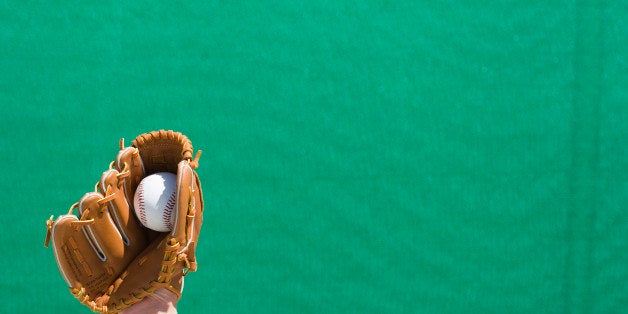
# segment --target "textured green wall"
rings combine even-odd
[[[2,261],[0,313],[88,312],[72,298],[58,272],[51,250],[42,248],[47,217],[63,213],[95,183],[117,152],[117,140],[160,128],[184,132],[203,153],[199,170],[206,198],[205,222],[199,245],[199,271],[187,277],[180,313],[405,313],[619,313],[628,308],[628,155],[627,6],[623,1],[544,1],[540,2],[482,1],[287,1],[270,4],[210,1],[180,4],[146,1],[83,1],[78,3],[7,1],[0,4],[0,125],[4,180],[0,180],[6,257]]]

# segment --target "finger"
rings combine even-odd
[[[123,183],[126,178],[121,178],[119,172],[113,168],[103,173],[100,182],[100,191],[105,197],[108,210],[114,224],[120,234],[123,243],[128,250],[132,251],[134,255],[138,254],[140,250],[146,246],[147,242],[145,229],[139,224],[130,204],[124,188]]]

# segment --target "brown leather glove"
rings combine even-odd
[[[120,139],[120,150],[115,161],[110,164],[110,169],[103,173],[93,192],[89,192],[70,208],[68,214],[59,216],[55,221],[51,215],[46,224],[48,229],[45,246],[52,242],[53,251],[60,271],[74,297],[94,311],[105,313],[117,313],[142,300],[159,288],[166,288],[181,297],[183,276],[197,269],[195,251],[202,222],[203,202],[201,187],[196,171],[201,151],[193,158],[193,147],[191,141],[181,133],[161,130],[139,135],[129,147],[124,147],[124,140]],[[133,198],[137,186],[144,177],[158,172],[171,172],[177,175],[175,216],[173,231],[165,233],[158,233],[142,226],[133,212]],[[78,208],[78,217],[72,213]]]

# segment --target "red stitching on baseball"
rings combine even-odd
[[[172,218],[172,214],[176,200],[175,193],[173,192],[170,197],[166,205],[165,212],[164,210],[163,218],[169,230],[172,230],[173,228]]]
[[[138,199],[139,207],[140,220],[145,227],[147,224],[147,219],[145,210],[144,206],[143,187],[141,184],[138,188],[137,195]]]

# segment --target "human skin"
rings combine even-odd
[[[176,305],[177,299],[177,295],[170,291],[164,288],[158,288],[154,293],[126,310],[120,312],[123,314],[177,314]]]

